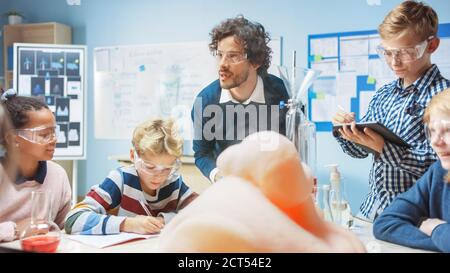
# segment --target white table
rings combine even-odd
[[[158,243],[159,237],[154,237],[147,239],[134,241],[113,246],[104,248],[97,248],[83,244],[73,240],[68,239],[66,234],[62,234],[61,241],[57,252],[62,253],[153,253],[158,252]],[[14,249],[21,249],[20,243],[19,239],[15,241],[6,243],[1,243],[0,246],[6,247]]]
[[[135,241],[113,246],[100,249],[85,245],[78,242],[67,239],[65,234],[63,234],[61,242],[57,252],[68,253],[137,253],[154,253],[158,252],[158,245],[159,237],[153,237],[148,239]],[[363,243],[368,252],[395,253],[428,253],[431,251],[420,250],[389,243],[375,239],[372,233],[372,224],[361,220],[355,219],[354,225],[351,229]],[[12,241],[14,242],[2,243],[0,245],[3,246],[15,249],[20,249],[20,245],[19,241]]]
[[[369,222],[364,221],[357,218],[355,218],[353,227],[350,229],[362,242],[366,248],[367,252],[374,253],[432,253],[432,251],[428,251],[420,249],[416,249],[407,247],[378,240],[373,236],[372,228],[373,224]]]

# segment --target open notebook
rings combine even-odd
[[[66,238],[72,240],[97,248],[103,248],[123,243],[137,240],[142,239],[146,239],[159,236],[159,234],[150,235],[146,235],[131,233],[127,233],[123,232],[119,234],[109,235],[66,235]]]

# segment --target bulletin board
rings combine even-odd
[[[13,87],[19,95],[38,97],[45,101],[55,116],[56,122],[57,141],[54,159],[61,160],[86,159],[86,153],[86,47],[77,45],[36,44],[14,43],[14,62]]]
[[[101,139],[130,139],[133,129],[140,123],[151,118],[163,118],[172,117],[177,121],[180,132],[185,140],[192,139],[193,135],[191,115],[190,115],[193,103],[198,93],[209,84],[218,78],[218,70],[216,60],[211,54],[208,47],[208,41],[199,41],[197,42],[190,42],[138,45],[131,45],[99,47],[94,49],[94,89],[95,137]],[[276,66],[281,64],[281,37],[271,39],[269,46],[273,50],[272,63],[268,73],[277,73]]]
[[[314,83],[309,92],[309,118],[316,123],[317,131],[331,131],[332,127],[331,118],[338,110],[338,105],[350,112],[355,112],[355,117],[357,121],[365,115],[370,101],[377,90],[384,85],[396,79],[395,75],[390,69],[384,60],[377,55],[376,48],[381,42],[380,38],[376,30],[308,35],[308,67],[322,71],[321,75]],[[439,24],[438,35],[441,39],[439,48],[432,56],[432,63],[437,64],[443,76],[450,79],[450,23]]]

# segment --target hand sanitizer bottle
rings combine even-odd
[[[353,218],[350,207],[346,199],[346,195],[343,183],[342,184],[340,173],[338,170],[338,164],[331,164],[326,166],[331,168],[330,173],[331,197],[331,209],[334,222],[339,225],[349,228],[353,223]]]

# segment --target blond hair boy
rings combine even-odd
[[[364,158],[369,155],[361,146],[366,146],[376,152],[369,178],[370,191],[360,208],[360,217],[370,221],[374,220],[394,199],[397,195],[408,190],[437,158],[425,136],[424,125],[422,119],[426,106],[433,96],[450,86],[450,82],[441,75],[437,66],[431,63],[431,55],[439,47],[439,38],[437,37],[438,19],[436,12],[429,6],[421,2],[413,1],[404,1],[388,14],[378,29],[382,40],[377,49],[380,58],[384,60],[396,75],[398,79],[380,88],[370,102],[367,113],[360,121],[377,121],[383,124],[410,144],[410,148],[401,147],[383,139],[380,135],[367,128],[362,131],[357,129],[355,125],[354,113],[338,112],[333,118],[333,124],[352,123],[340,130],[341,135],[337,139],[344,152],[356,158]]]
[[[427,137],[439,159],[427,171],[408,191],[398,197],[377,219],[374,224],[374,236],[379,239],[411,247],[450,253],[450,215],[448,211],[450,204],[450,102],[450,89],[447,89],[433,97],[426,109],[424,117]]]
[[[178,212],[196,198],[197,194],[191,191],[184,182],[179,172],[183,141],[177,132],[177,128],[173,120],[154,119],[143,123],[136,127],[133,134],[132,142],[133,146],[130,151],[130,157],[134,164],[128,167],[121,167],[111,171],[107,178],[101,184],[93,186],[83,201],[76,205],[67,217],[65,229],[68,234],[112,234],[122,232],[130,232],[144,234],[158,233]]]

